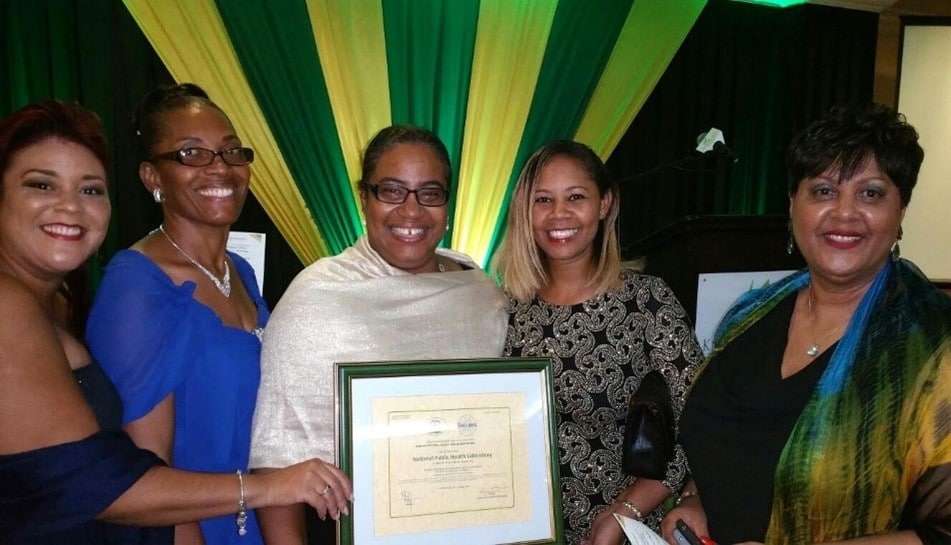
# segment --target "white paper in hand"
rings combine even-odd
[[[667,545],[665,540],[659,535],[644,524],[634,519],[615,513],[614,516],[624,532],[631,545]]]

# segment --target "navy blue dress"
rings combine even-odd
[[[96,516],[109,506],[154,465],[162,463],[153,453],[137,448],[121,429],[122,406],[115,388],[98,366],[93,364],[74,371],[74,376],[100,424],[101,431],[83,440],[0,457],[0,544],[35,545],[73,544],[94,545],[170,545],[173,541],[173,528],[143,528],[116,525],[93,520]]]

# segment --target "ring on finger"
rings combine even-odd
[[[324,496],[324,497],[328,494],[329,494],[332,488],[330,484],[328,482],[322,492],[319,493],[320,496]]]

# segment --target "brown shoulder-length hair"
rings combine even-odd
[[[90,151],[108,172],[110,164],[108,147],[99,117],[94,112],[75,103],[52,99],[27,105],[14,112],[0,122],[0,174],[5,173],[14,155],[18,152],[35,144],[51,139],[74,143],[84,147]]]
[[[508,293],[520,301],[528,301],[535,297],[539,289],[549,282],[547,266],[534,238],[531,219],[534,204],[533,193],[543,168],[556,157],[564,157],[575,160],[595,183],[601,199],[608,194],[612,196],[610,208],[604,219],[600,221],[598,232],[593,242],[592,271],[589,283],[598,295],[619,286],[621,265],[616,226],[619,209],[619,187],[597,154],[587,146],[578,142],[562,140],[547,144],[533,154],[523,168],[517,181],[509,207],[506,231],[494,260],[494,268]],[[631,268],[637,268],[638,264],[631,264]]]
[[[74,103],[57,100],[48,100],[24,106],[0,122],[0,175],[5,174],[15,154],[35,144],[49,140],[69,142],[82,146],[93,154],[108,174],[110,165],[107,141],[99,118],[93,111]],[[68,273],[60,290],[60,294],[66,303],[68,324],[71,332],[82,340],[91,297],[86,274],[87,267],[84,265]],[[2,182],[0,184],[0,201],[4,198]]]

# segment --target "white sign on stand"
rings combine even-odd
[[[227,247],[228,250],[244,258],[252,267],[255,273],[259,292],[263,294],[265,259],[266,233],[261,233],[232,231],[229,236]]]
[[[763,287],[787,276],[796,271],[790,270],[773,271],[739,272],[699,274],[698,279],[697,298],[696,333],[699,342],[705,354],[709,354],[713,347],[713,338],[716,328],[723,317],[739,296],[748,291]]]

